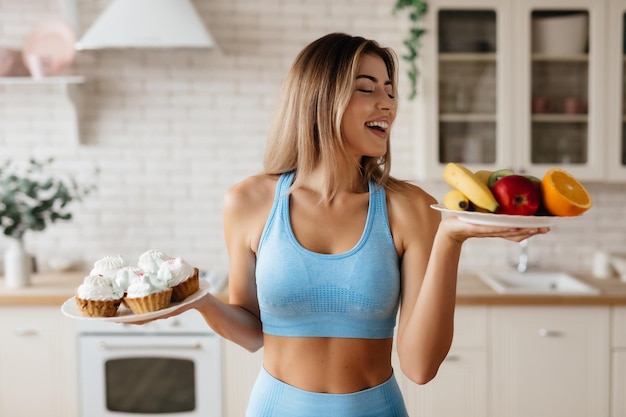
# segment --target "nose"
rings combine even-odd
[[[387,110],[391,111],[395,109],[396,105],[396,100],[390,97],[389,97],[388,93],[384,91],[380,91],[378,95],[377,104],[378,108],[382,110]]]

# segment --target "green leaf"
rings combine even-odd
[[[54,222],[58,220],[70,220],[73,216],[64,208],[74,201],[79,201],[92,191],[97,189],[95,183],[84,186],[80,185],[73,176],[55,176],[51,169],[53,158],[43,160],[29,159],[22,169],[18,169],[10,159],[0,163],[0,227],[5,235],[16,237],[22,237],[27,230],[40,231],[44,230],[50,222]],[[95,169],[95,173],[99,174],[99,169]]]
[[[422,36],[425,34],[425,30],[419,27],[418,24],[428,11],[428,6],[426,1],[422,0],[397,0],[393,8],[393,13],[406,8],[409,9],[408,17],[412,25],[409,30],[409,35],[403,42],[408,52],[402,58],[410,63],[410,68],[407,72],[408,77],[411,82],[410,97],[408,98],[413,99],[417,93],[417,79],[418,77],[417,62],[421,45],[420,41]]]

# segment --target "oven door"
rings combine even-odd
[[[215,334],[186,335],[88,335],[79,335],[79,372],[80,408],[82,417],[162,416],[209,417],[222,417],[220,340]]]

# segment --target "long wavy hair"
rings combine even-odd
[[[396,96],[397,76],[397,57],[391,49],[382,47],[375,41],[340,33],[331,33],[312,42],[301,51],[293,63],[284,82],[271,125],[264,161],[264,174],[279,174],[296,170],[297,174],[292,189],[299,187],[318,164],[323,164],[329,175],[326,186],[331,197],[335,195],[340,177],[339,167],[352,161],[344,145],[341,128],[341,121],[352,95],[359,61],[364,54],[372,54],[383,59]],[[380,157],[364,157],[359,161],[354,161],[362,173],[364,180],[372,180],[382,186],[389,185],[390,179],[390,145],[388,140],[386,154]]]

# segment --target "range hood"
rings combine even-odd
[[[202,20],[190,0],[112,0],[109,5],[75,45],[76,50],[86,50],[120,48],[210,48],[215,46],[214,40],[204,25]]]

